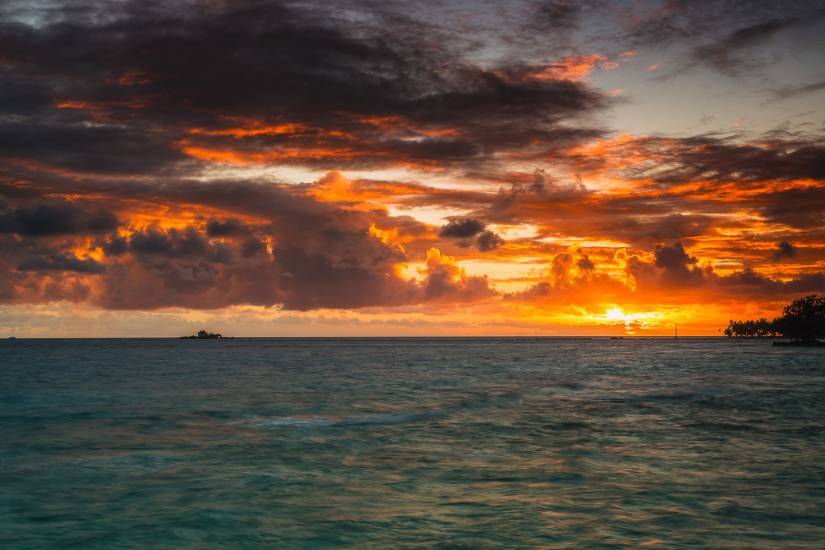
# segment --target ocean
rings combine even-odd
[[[237,339],[12,340],[0,342],[0,549],[410,548],[825,548],[825,348],[773,348],[769,342],[717,339],[366,338],[362,339]]]

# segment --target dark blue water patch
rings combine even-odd
[[[0,342],[0,548],[411,548],[668,547],[820,548],[825,535],[819,511],[825,498],[825,350],[792,350],[751,342],[688,338],[679,340],[489,339],[241,339],[213,342],[166,340],[32,341]]]

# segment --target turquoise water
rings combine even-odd
[[[0,342],[0,548],[473,548],[812,548],[825,547],[825,349],[772,348],[767,342],[712,339],[649,340],[473,339],[241,339],[218,341],[156,340],[21,340]]]

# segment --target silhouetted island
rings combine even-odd
[[[198,335],[184,336],[180,339],[221,339],[224,337],[218,333],[211,333],[204,330],[200,330],[197,334]]]
[[[820,339],[825,338],[825,296],[811,295],[795,300],[783,308],[783,315],[770,321],[764,318],[757,320],[735,321],[731,320],[723,333],[730,338],[748,338],[781,337],[790,338],[790,341],[780,342],[773,342],[774,346],[825,346]]]

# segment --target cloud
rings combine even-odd
[[[485,230],[486,226],[483,222],[473,218],[463,217],[457,217],[449,220],[447,224],[442,227],[439,232],[440,237],[455,239],[462,239],[461,245],[466,246],[475,245],[478,250],[484,252],[488,252],[494,250],[504,242],[502,238],[492,231]]]
[[[255,238],[251,238],[244,241],[241,248],[241,255],[245,258],[250,258],[266,252],[266,244],[259,240]]]
[[[18,304],[63,300],[111,309],[260,307],[311,312],[328,309],[407,309],[443,313],[462,303],[496,312],[496,307],[543,308],[544,313],[567,304],[594,309],[609,300],[620,303],[771,299],[821,287],[821,244],[824,233],[825,147],[819,135],[791,130],[763,134],[631,135],[610,133],[598,116],[623,101],[595,87],[597,70],[617,82],[643,74],[652,50],[676,70],[695,62],[729,74],[742,74],[757,61],[752,56],[781,33],[817,19],[820,3],[790,2],[778,7],[757,2],[668,2],[630,7],[599,2],[524,2],[497,8],[453,2],[423,5],[259,1],[175,3],[126,1],[113,4],[0,2],[0,228],[0,301]],[[815,83],[779,88],[784,98],[821,89]],[[645,63],[618,67],[638,49]],[[489,269],[489,279],[474,270]]]
[[[566,0],[551,0],[539,2],[536,6],[535,12],[529,21],[538,29],[542,31],[553,30],[558,32],[568,31],[577,26],[581,14],[585,6],[585,2],[573,2]]]
[[[523,291],[505,295],[506,301],[530,304],[531,307],[550,309],[558,306],[574,304],[580,307],[591,308],[595,304],[623,303],[634,304],[655,303],[676,305],[685,304],[709,304],[715,301],[736,302],[783,301],[807,292],[822,292],[825,288],[825,274],[817,272],[799,274],[786,280],[776,279],[747,268],[721,275],[708,266],[699,267],[697,258],[689,253],[681,243],[657,246],[650,257],[644,254],[627,256],[624,250],[616,254],[624,265],[624,277],[603,270],[583,254],[577,260],[571,251],[559,252],[552,257],[544,279]]]
[[[796,250],[790,242],[786,241],[781,241],[778,245],[777,249],[771,257],[772,260],[776,262],[781,261],[785,259],[791,259],[796,257]]]
[[[825,226],[825,217],[823,213],[825,206],[825,186],[819,185],[813,185],[804,187],[777,191],[768,191],[754,198],[754,203],[765,218],[777,223],[785,224],[791,227],[807,229],[812,228],[820,228]]]
[[[453,238],[466,239],[474,236],[481,232],[485,229],[485,224],[478,220],[471,218],[455,218],[449,220],[447,224],[440,229],[439,236],[449,238]]]
[[[808,179],[825,180],[825,147],[818,139],[762,140],[758,142],[742,142],[733,138],[709,134],[680,138],[666,138],[646,137],[626,142],[619,148],[628,151],[633,150],[643,158],[643,162],[625,169],[625,175],[637,178],[650,178],[663,184],[673,184],[694,181],[738,182],[781,181]]]
[[[722,0],[687,2],[675,0],[661,3],[636,6],[632,9],[619,10],[622,31],[615,39],[636,48],[662,50],[670,47],[683,58],[668,64],[672,71],[657,77],[662,81],[702,66],[732,77],[747,75],[776,58],[774,50],[770,56],[759,57],[759,48],[772,46],[771,41],[789,31],[796,31],[805,26],[820,24],[825,14],[822,3],[796,0],[775,4],[756,1]]]
[[[686,253],[682,244],[677,242],[670,246],[659,245],[654,252],[655,258],[655,265],[669,271],[679,271],[683,270],[688,266],[697,262],[696,258],[690,256]]]
[[[720,72],[734,76],[739,74],[746,67],[753,63],[738,56],[741,51],[767,41],[780,31],[788,29],[805,22],[796,17],[778,18],[760,22],[737,29],[716,42],[698,47],[692,52],[692,58],[695,63],[709,66]]]
[[[653,260],[649,262],[635,255],[629,258],[626,265],[626,272],[633,280],[639,289],[645,289],[653,292],[658,291],[675,291],[689,293],[693,288],[703,286],[707,281],[707,272],[697,266],[698,260],[686,252],[682,244],[678,242],[671,245],[657,245],[653,253]]]
[[[15,207],[7,207],[3,209],[0,202],[0,233],[15,233],[22,236],[46,236],[80,234],[96,234],[111,231],[117,228],[119,224],[117,217],[114,213],[104,208],[84,206],[66,201],[41,201]]]
[[[65,270],[95,277],[82,280],[87,302],[108,309],[154,309],[168,307],[210,309],[242,304],[277,306],[290,310],[341,309],[395,306],[433,302],[473,301],[496,295],[485,278],[465,275],[452,258],[431,250],[424,279],[420,282],[400,276],[399,265],[412,260],[398,240],[402,235],[423,236],[421,223],[406,218],[391,219],[383,209],[353,210],[317,200],[307,193],[315,187],[292,187],[239,180],[204,182],[124,182],[116,187],[95,179],[64,181],[59,177],[53,181],[56,190],[71,186],[73,191],[106,196],[109,203],[125,209],[123,225],[93,223],[95,209],[71,205],[72,225],[28,232],[21,240],[10,240],[0,254],[0,260],[15,261],[16,271],[32,275]],[[157,222],[144,223],[128,207],[162,203],[168,211],[202,209],[223,214],[182,226],[165,227]],[[33,281],[15,276],[4,280],[6,300],[15,302],[76,297],[75,289],[54,285],[48,293],[31,291]],[[46,185],[17,192],[28,196],[3,203],[4,212],[29,212],[14,203],[43,204],[35,193],[52,194]],[[494,247],[499,238],[482,230],[478,246]],[[81,232],[94,229],[96,237],[77,241],[69,230]],[[103,256],[99,259],[75,257],[70,249]],[[241,219],[256,219],[255,223],[240,222]]]
[[[461,268],[457,266],[454,258],[442,254],[438,249],[433,248],[428,251],[426,261],[426,277],[422,284],[423,299],[427,301],[438,301],[443,302],[454,301],[469,302],[492,297],[497,293],[490,287],[487,277],[469,276]]]
[[[64,126],[40,123],[36,120],[29,120],[24,123],[0,122],[0,156],[8,161],[24,159],[77,171],[94,173],[143,174],[153,171],[160,171],[172,164],[187,158],[170,143],[160,140],[157,136],[142,129],[117,126],[81,125],[76,122],[66,121]],[[52,115],[44,113],[39,117],[46,118]]]
[[[105,272],[105,266],[94,259],[88,258],[81,259],[71,255],[66,256],[62,255],[52,254],[52,255],[23,258],[17,266],[18,271],[68,271],[80,273],[98,274]]]
[[[98,240],[96,244],[98,246],[102,249],[105,255],[114,257],[122,255],[128,252],[129,248],[128,239],[118,234],[108,236],[107,238]]]
[[[638,213],[633,210],[657,209],[654,201],[625,199],[607,202],[604,206],[605,210],[610,211],[613,215],[609,216],[609,221],[601,222],[599,229],[601,234],[608,235],[615,239],[645,245],[650,245],[657,242],[679,240],[707,234],[720,221],[712,216],[701,214],[668,214],[656,212],[644,213]],[[622,209],[631,210],[623,215]]]
[[[479,251],[485,252],[493,250],[499,247],[504,242],[502,238],[492,231],[484,231],[479,233],[476,239],[476,245]]]
[[[173,229],[166,233],[154,228],[150,228],[144,231],[138,231],[131,235],[129,241],[129,249],[137,254],[178,256],[191,255],[195,253],[202,253],[206,248],[206,242],[192,227],[183,232]]]
[[[775,100],[783,100],[825,90],[825,80],[818,81],[806,84],[786,86],[774,91],[773,96]]]
[[[610,104],[607,97],[593,88],[561,77],[531,78],[520,65],[481,66],[465,57],[461,40],[434,24],[409,18],[391,7],[371,9],[371,20],[354,21],[321,5],[249,1],[205,4],[196,10],[182,10],[179,4],[155,4],[149,9],[142,2],[128,1],[109,6],[105,16],[57,2],[47,14],[38,13],[38,25],[8,23],[0,27],[4,53],[0,82],[4,80],[2,108],[14,117],[0,117],[0,150],[7,159],[26,160],[80,172],[138,174],[193,171],[204,163],[285,164],[334,168],[403,165],[459,164],[494,159],[497,152],[517,150],[540,141],[547,149],[565,146],[602,131],[585,124],[586,118]],[[169,56],[168,51],[187,52],[185,56]]]
[[[239,220],[234,218],[230,218],[225,220],[212,219],[208,220],[206,227],[207,235],[210,237],[229,237],[249,234],[250,230],[248,227]]]
[[[569,56],[558,60],[544,66],[537,67],[530,73],[532,77],[541,80],[547,79],[558,80],[578,81],[584,79],[594,70],[598,68],[604,70],[615,70],[618,66],[618,62],[610,60],[605,54],[593,53],[586,55]]]

